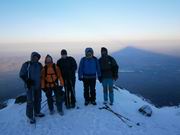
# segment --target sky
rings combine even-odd
[[[180,0],[0,0],[0,48],[5,48],[11,50],[16,49],[12,44],[27,43],[56,43],[60,42],[62,43],[67,42],[76,43],[94,42],[111,43],[111,45],[116,42],[123,43],[136,43],[131,41],[153,41],[160,40],[165,42],[168,41],[180,41]],[[6,48],[6,44],[11,44],[11,46],[11,47]],[[114,51],[118,47],[113,47]],[[168,44],[166,47],[173,46]],[[76,48],[83,48],[81,46]],[[177,46],[175,45],[175,50]]]

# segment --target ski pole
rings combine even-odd
[[[67,86],[67,80],[65,80],[65,88],[64,86],[65,90],[66,98],[67,107],[71,106],[70,105],[69,100],[69,96]]]

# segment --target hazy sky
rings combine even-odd
[[[158,38],[163,39],[165,38],[176,39],[180,37],[180,0],[0,0],[0,42],[25,41],[50,41],[73,40],[71,41],[91,40],[126,39],[149,39],[153,38],[158,39]]]
[[[26,43],[49,42],[73,42],[96,41],[102,41],[106,42],[113,41],[146,40],[180,40],[180,0],[0,0],[0,42],[2,47],[2,43]]]

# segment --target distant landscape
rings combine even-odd
[[[180,97],[179,99],[180,93],[180,57],[176,57],[162,54],[155,53],[139,49],[131,47],[128,47],[115,53],[112,55],[115,57],[119,64],[120,68],[119,78],[115,85],[117,85],[121,87],[126,89],[132,93],[139,95],[150,101],[150,102],[158,107],[169,106],[179,105],[180,103]]]
[[[132,93],[136,94],[148,100],[153,104],[158,107],[169,106],[174,106],[180,104],[180,97],[179,99],[180,91],[180,58],[178,57],[155,53],[139,49],[132,47],[128,47],[115,52],[112,54],[118,62],[120,69],[119,78],[115,84],[120,87],[126,89]],[[19,57],[7,57],[1,58],[2,64],[0,68],[0,73],[1,77],[0,82],[0,102],[10,98],[14,98],[18,95],[25,92],[24,86],[22,81],[20,80],[18,75],[21,64],[26,60],[30,58],[21,56]],[[80,56],[76,56],[77,63],[79,63]],[[43,63],[44,61],[42,58],[41,62]],[[59,56],[54,60],[56,61]]]

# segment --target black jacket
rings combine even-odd
[[[99,60],[100,67],[101,71],[101,75],[102,79],[113,78],[113,79],[117,79],[118,77],[118,70],[119,68],[114,58],[108,55],[107,56],[101,57]]]
[[[57,65],[60,69],[62,74],[63,79],[65,80],[75,78],[75,74],[77,69],[77,64],[74,58],[69,56],[70,57],[65,58],[61,58],[57,61]]]

